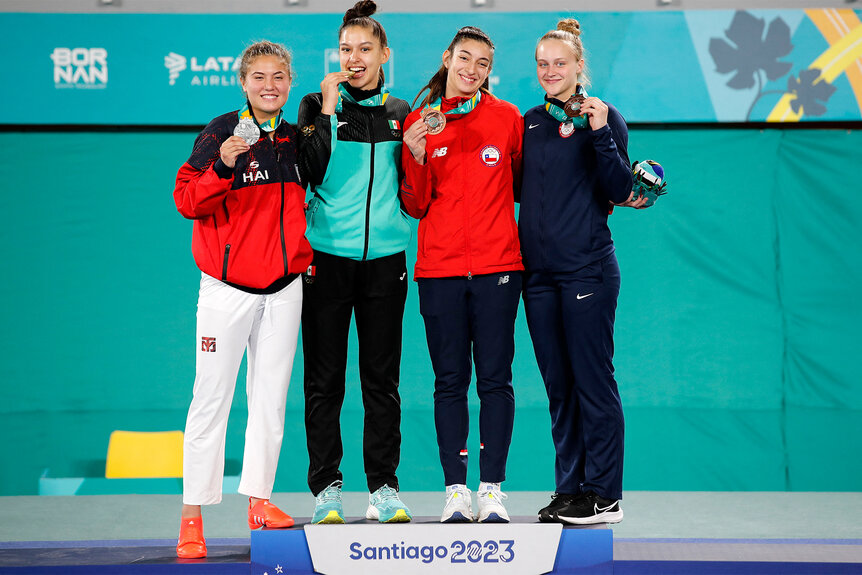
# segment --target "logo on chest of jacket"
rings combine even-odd
[[[216,337],[201,337],[201,351],[206,352],[216,352]]]
[[[500,162],[501,156],[499,149],[494,146],[490,145],[484,147],[481,151],[481,158],[485,165],[490,166],[495,166]]]
[[[242,174],[243,182],[246,183],[254,183],[260,180],[269,180],[268,170],[259,170],[259,162],[253,160],[249,165],[249,171]]]
[[[431,158],[439,157],[443,157],[447,154],[448,148],[446,147],[442,147],[440,148],[436,148],[432,153]]]

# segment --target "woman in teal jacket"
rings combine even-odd
[[[305,418],[309,459],[308,484],[317,501],[311,523],[343,523],[340,414],[345,392],[347,342],[351,317],[354,313],[358,338],[360,382],[365,414],[363,445],[365,471],[370,495],[366,517],[384,522],[410,521],[411,513],[399,498],[396,471],[401,454],[399,381],[403,314],[408,286],[405,253],[411,230],[398,202],[403,122],[410,109],[405,101],[392,97],[384,85],[383,65],[391,56],[383,27],[370,16],[377,10],[374,2],[365,0],[346,12],[339,34],[340,71],[328,74],[321,83],[321,92],[306,95],[299,106],[300,165],[312,193],[307,212],[307,237],[316,253],[305,277],[302,325],[304,357]]]

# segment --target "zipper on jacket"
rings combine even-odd
[[[276,160],[276,169],[281,188],[281,204],[279,218],[280,226],[280,238],[284,270],[284,276],[288,275],[288,262],[286,250],[286,245],[284,227],[285,192],[284,183],[284,179],[282,175],[280,163],[280,155],[276,138],[273,138],[272,142]]]
[[[227,277],[228,265],[229,255],[231,244],[226,244],[224,252],[223,266],[222,277],[222,281],[227,281]]]
[[[366,260],[368,254],[370,230],[370,214],[371,208],[372,190],[374,178],[375,147],[373,127],[373,117],[369,124],[369,130],[371,143],[370,162],[370,169],[369,182],[367,192],[365,223],[365,228],[364,247],[362,260]]]

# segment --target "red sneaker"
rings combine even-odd
[[[206,544],[203,534],[202,517],[199,516],[195,518],[182,519],[177,547],[177,557],[185,559],[204,558],[207,554]]]
[[[287,528],[293,526],[294,522],[293,518],[282,511],[276,506],[270,503],[269,500],[262,500],[252,506],[250,497],[249,501],[248,520],[249,528],[253,530],[261,527],[276,528]]]

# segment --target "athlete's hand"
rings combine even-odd
[[[403,134],[403,142],[409,149],[417,163],[421,165],[425,164],[426,151],[425,150],[426,144],[427,126],[424,121],[420,118],[411,125]]]
[[[220,153],[222,161],[225,165],[232,169],[235,167],[236,159],[240,154],[247,152],[250,148],[249,144],[243,139],[238,136],[232,136],[224,141],[220,148]]]
[[[608,106],[598,98],[594,97],[587,97],[581,105],[581,113],[587,115],[589,120],[590,126],[592,130],[598,130],[607,124],[608,110]]]
[[[352,76],[352,72],[344,70],[327,74],[322,81],[320,85],[323,99],[321,113],[329,115],[334,115],[339,96],[338,89],[338,85],[343,82],[348,80]]]
[[[634,192],[632,192],[629,197],[629,199],[624,202],[620,203],[614,205],[622,207],[631,207],[637,209],[644,209],[646,203],[648,199],[645,195],[639,196],[636,200],[634,197]]]

